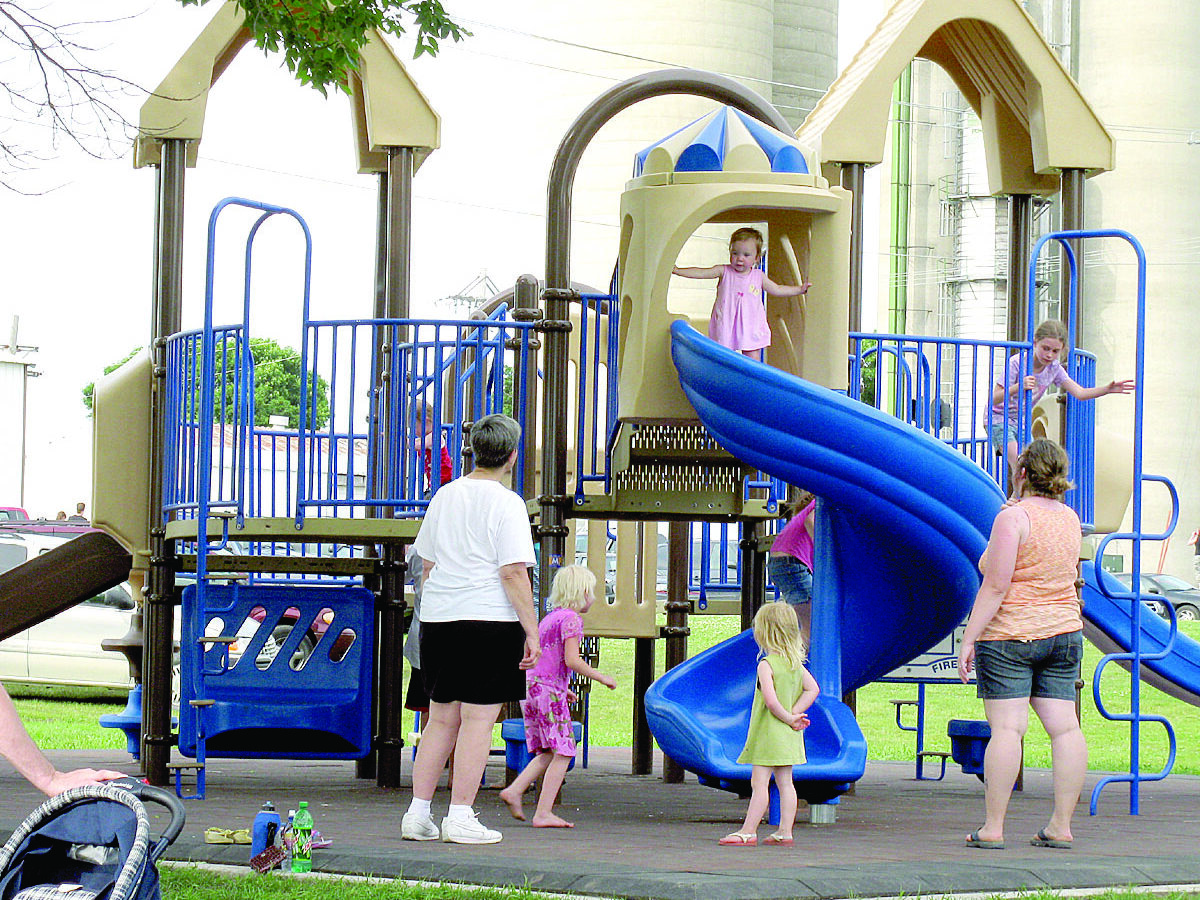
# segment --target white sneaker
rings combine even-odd
[[[503,836],[500,831],[487,828],[478,822],[476,815],[472,813],[470,817],[465,819],[451,819],[447,817],[442,820],[441,829],[441,840],[444,842],[466,844],[488,844],[500,842]]]
[[[422,815],[410,811],[405,813],[402,819],[401,836],[403,840],[428,841],[436,840],[440,837],[437,826],[429,815]]]

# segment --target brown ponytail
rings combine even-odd
[[[1024,493],[1060,500],[1073,486],[1068,477],[1069,460],[1063,448],[1051,439],[1039,438],[1032,441],[1020,454],[1016,462],[1018,470],[1023,469],[1025,474]]]

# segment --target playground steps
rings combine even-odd
[[[693,420],[621,420],[611,445],[609,492],[576,497],[572,516],[584,518],[614,518],[651,521],[686,520],[726,520],[738,518],[774,518],[776,513],[767,511],[767,492],[749,484],[758,474],[721,448],[701,424]]]

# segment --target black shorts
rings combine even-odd
[[[525,671],[519,667],[524,654],[525,634],[520,622],[464,620],[448,622],[422,622],[420,638],[421,673],[425,692],[431,700],[439,703],[462,702],[480,705],[490,705],[526,699]]]
[[[410,669],[410,675],[405,697],[404,705],[406,709],[427,714],[429,706],[429,698],[425,691],[421,669]]]

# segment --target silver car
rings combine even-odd
[[[101,649],[101,639],[123,637],[128,631],[135,604],[128,583],[122,583],[0,643],[0,681],[9,684],[84,687],[103,693],[126,694],[132,685],[128,662],[123,654]],[[24,563],[31,557],[61,545],[66,539],[51,535],[24,534],[20,535],[0,534],[0,573]]]

